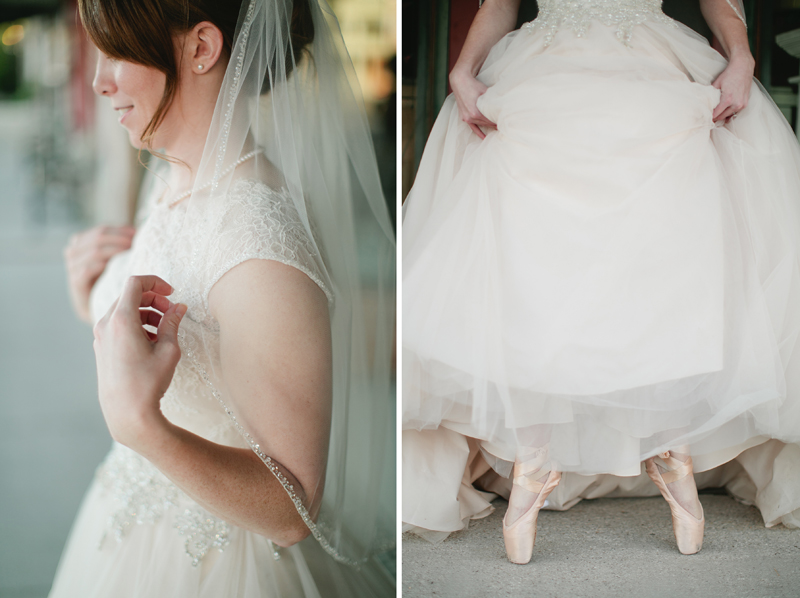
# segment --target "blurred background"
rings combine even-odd
[[[90,87],[96,54],[81,30],[74,0],[0,0],[0,308],[5,315],[6,341],[0,344],[0,598],[43,598],[48,594],[57,563],[81,499],[111,442],[97,403],[91,327],[79,321],[70,308],[62,252],[71,234],[98,224],[132,223],[144,170],[108,102],[95,97]],[[360,81],[370,121],[384,189],[394,218],[395,180],[395,104],[396,0],[328,0],[337,15]]]
[[[450,93],[448,75],[458,57],[469,28],[482,0],[402,0],[403,42],[402,73],[402,198],[406,197],[412,185],[428,135],[446,97]],[[800,79],[800,0],[743,0],[751,50],[756,61],[755,75],[769,92],[795,130],[800,136],[800,112],[798,108],[798,83]],[[701,14],[698,0],[663,0],[663,11],[711,40],[711,33]],[[517,25],[536,19],[538,9],[535,0],[522,0]]]

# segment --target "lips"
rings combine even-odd
[[[125,119],[128,113],[133,109],[132,105],[128,106],[123,106],[114,108],[117,112],[119,116],[119,122],[122,123]]]

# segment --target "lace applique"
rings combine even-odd
[[[181,535],[186,535],[185,548],[186,552],[192,559],[192,565],[196,567],[208,553],[211,548],[217,548],[221,553],[230,542],[230,525],[224,521],[218,519],[199,509],[190,510],[186,509],[182,515],[176,518],[176,528]]]
[[[243,179],[237,182],[228,196],[229,207],[214,236],[218,241],[221,255],[209,261],[215,265],[213,273],[205,286],[203,296],[204,306],[207,310],[208,293],[221,276],[235,266],[249,259],[269,259],[297,268],[314,281],[325,293],[330,303],[334,297],[323,280],[316,265],[319,255],[287,190],[277,191],[258,181]]]
[[[578,37],[584,36],[592,21],[596,20],[610,27],[617,26],[616,37],[628,46],[634,27],[647,21],[652,20],[677,27],[674,21],[661,11],[661,0],[539,0],[539,14],[535,20],[525,24],[521,27],[531,32],[541,30],[545,32],[545,46],[549,45],[559,30],[566,28],[572,29]]]
[[[191,416],[194,416],[200,414],[198,410],[180,399],[180,395],[186,387],[186,385],[181,385],[179,381],[175,386],[171,386],[162,398],[160,405],[163,412],[171,412],[180,413]],[[181,388],[181,393],[169,390],[173,388]]]
[[[156,523],[170,507],[177,506],[179,499],[178,489],[172,483],[156,478],[145,466],[146,460],[130,451],[116,445],[96,473],[101,484],[112,496],[116,509],[109,517],[106,531],[113,534],[117,541],[121,541],[133,526]],[[101,540],[102,545],[107,533]]]
[[[148,461],[133,451],[116,443],[95,475],[102,486],[111,496],[116,508],[109,516],[105,533],[99,542],[101,548],[109,532],[120,543],[135,525],[157,524],[170,509],[184,507],[183,515],[176,518],[176,530],[182,535],[187,535],[185,549],[194,566],[198,566],[211,548],[216,548],[221,552],[229,544],[230,524],[211,515],[196,505],[187,495],[171,482]]]
[[[160,403],[162,411],[170,411],[195,416],[200,412],[192,403],[197,404],[196,400],[201,397],[210,398],[200,375],[193,366],[186,359],[181,359],[176,368],[170,385]],[[186,350],[184,346],[189,346],[192,350],[196,350],[198,342],[194,335],[189,334],[182,337],[182,350]]]

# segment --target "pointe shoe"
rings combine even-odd
[[[684,463],[677,459],[666,452],[646,461],[646,470],[648,475],[654,482],[669,505],[671,511],[674,533],[679,550],[682,554],[695,554],[702,548],[705,521],[701,505],[701,518],[697,518],[680,505],[669,490],[667,484],[676,482],[693,473],[692,462],[690,456]],[[668,471],[661,473],[659,469],[659,464]]]
[[[541,469],[537,468],[526,471],[524,464],[517,462],[514,468],[514,476],[513,483],[522,487],[529,492],[538,494],[532,506],[511,525],[507,525],[508,511],[503,520],[503,534],[507,557],[510,562],[517,564],[527,564],[531,559],[535,538],[538,515],[547,497],[558,484],[561,478],[561,472],[551,471],[544,483],[531,478]],[[535,477],[540,478],[549,472],[545,469]]]

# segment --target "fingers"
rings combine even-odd
[[[719,120],[723,120],[726,124],[730,122],[738,113],[733,111],[733,109],[729,109],[721,115]]]
[[[482,113],[478,112],[478,114],[474,117],[469,119],[468,123],[469,122],[476,124],[480,126],[484,126],[491,127],[496,129],[497,125],[482,114]]]
[[[718,122],[722,120],[729,121],[729,119],[733,117],[739,113],[744,107],[742,104],[735,104],[731,105],[728,105],[722,109],[720,109],[722,105],[717,107],[712,115],[714,122]]]
[[[132,238],[126,236],[108,235],[94,237],[94,238],[74,248],[74,253],[78,256],[82,255],[97,258],[99,257],[107,260],[119,253],[130,249],[132,244]]]
[[[123,297],[127,290],[131,296],[137,297],[136,307],[139,307],[143,298],[147,295],[156,295],[164,297],[169,295],[173,292],[173,288],[165,281],[161,278],[155,275],[136,275],[128,278],[123,293]]]
[[[747,106],[747,97],[733,99],[733,97],[724,94],[712,113],[712,119],[716,122],[722,120],[727,119],[740,112]]]
[[[473,132],[481,139],[485,139],[486,135],[481,129],[480,126],[497,129],[496,124],[485,119],[481,122],[471,121],[465,121]]]
[[[159,312],[148,309],[140,309],[140,319],[142,325],[148,325],[153,327],[158,328],[163,316]]]
[[[140,321],[142,326],[146,325],[158,329],[163,318],[163,314],[150,308],[144,308],[139,310]],[[106,325],[110,314],[116,309],[117,302],[115,301],[108,313],[98,322],[96,333]],[[144,332],[148,339],[154,343],[157,339],[156,334],[150,331],[145,329]],[[172,308],[172,303],[168,305]],[[168,308],[164,310],[168,312]]]
[[[105,245],[114,246],[124,248],[129,248],[136,230],[129,226],[118,227],[106,226],[99,226],[71,236],[68,244],[68,248],[93,247]]]
[[[163,314],[172,306],[172,302],[162,295],[157,294],[153,292],[143,293],[139,308],[146,308],[151,307],[157,310]]]
[[[156,352],[160,354],[163,358],[176,363],[180,358],[180,350],[178,340],[178,332],[181,321],[187,310],[187,306],[179,303],[172,306],[165,312],[158,325]]]
[[[99,335],[112,319],[127,329],[135,322],[140,330],[140,326],[149,325],[159,329],[166,314],[175,312],[175,306],[163,295],[172,293],[172,288],[162,279],[153,275],[133,276],[129,278],[124,287],[122,293],[105,315],[95,326],[95,337],[99,339]],[[153,342],[157,339],[151,332],[144,330],[145,335]],[[183,314],[187,310],[184,305]]]
[[[157,329],[163,317],[161,313],[148,309],[140,309],[140,316],[144,334],[150,342],[157,342],[157,334],[143,327],[147,325]]]
[[[478,126],[490,128],[494,129],[498,129],[496,124],[484,119],[485,120],[480,120],[472,121],[471,120],[472,124],[477,124]]]
[[[730,101],[721,100],[719,104],[715,107],[712,113],[712,120],[715,122],[720,120],[722,114],[726,111],[730,109]]]
[[[119,247],[108,245],[107,246],[77,247],[68,247],[65,251],[65,256],[67,263],[67,268],[77,272],[83,267],[99,267],[101,272],[113,256],[127,249],[127,247]]]
[[[129,226],[116,227],[118,226],[100,226],[88,231],[95,239],[107,242],[130,242],[135,235],[136,229]]]
[[[491,121],[478,109],[477,104],[481,96],[488,90],[487,86],[470,74],[458,73],[454,71],[450,77],[451,84],[461,118],[482,141],[486,136],[480,127],[497,128],[496,124]]]
[[[474,118],[464,119],[464,121],[477,136],[482,140],[486,137],[485,133],[481,130],[480,126],[497,129],[497,125],[486,118],[482,115],[478,116],[480,117]]]
[[[485,127],[497,129],[497,124],[491,121],[476,108],[472,112],[462,119],[480,139],[485,139],[486,136],[480,127]]]
[[[118,304],[119,299],[116,299],[104,316],[98,320],[95,324],[93,328],[93,332],[95,341],[99,341],[104,330],[111,316],[115,311]]]
[[[75,295],[83,301],[96,280],[105,269],[109,260],[115,255],[130,248],[134,232],[133,227],[97,227],[72,236],[69,243],[64,250],[64,255],[68,272],[70,277],[70,286]]]
[[[93,234],[97,238],[101,238],[109,241],[114,240],[131,240],[136,232],[135,228],[131,226],[99,226],[87,232]]]
[[[69,273],[76,279],[90,288],[96,280],[102,273],[108,261],[99,260],[101,261],[92,261],[77,265],[68,268]]]
[[[134,276],[130,277],[128,283],[129,285],[141,290],[142,295],[147,292],[151,292],[166,296],[170,295],[173,291],[173,288],[165,281],[161,278],[155,275],[143,275],[139,276]]]
[[[171,294],[173,290],[171,286],[158,276],[153,275],[129,276],[120,297],[117,311],[132,320],[139,321],[138,311],[144,300],[145,294],[150,293],[163,296]],[[147,299],[152,307],[156,302],[163,306],[163,302],[152,297]]]
[[[486,136],[480,128],[475,124],[471,123],[467,123],[472,131],[482,140],[485,139]]]
[[[721,91],[719,102],[712,112],[712,120],[715,122],[726,121],[746,108],[749,98],[751,83],[751,78],[747,77],[745,81],[740,81],[736,76],[726,76],[727,70],[726,69],[711,85]]]

